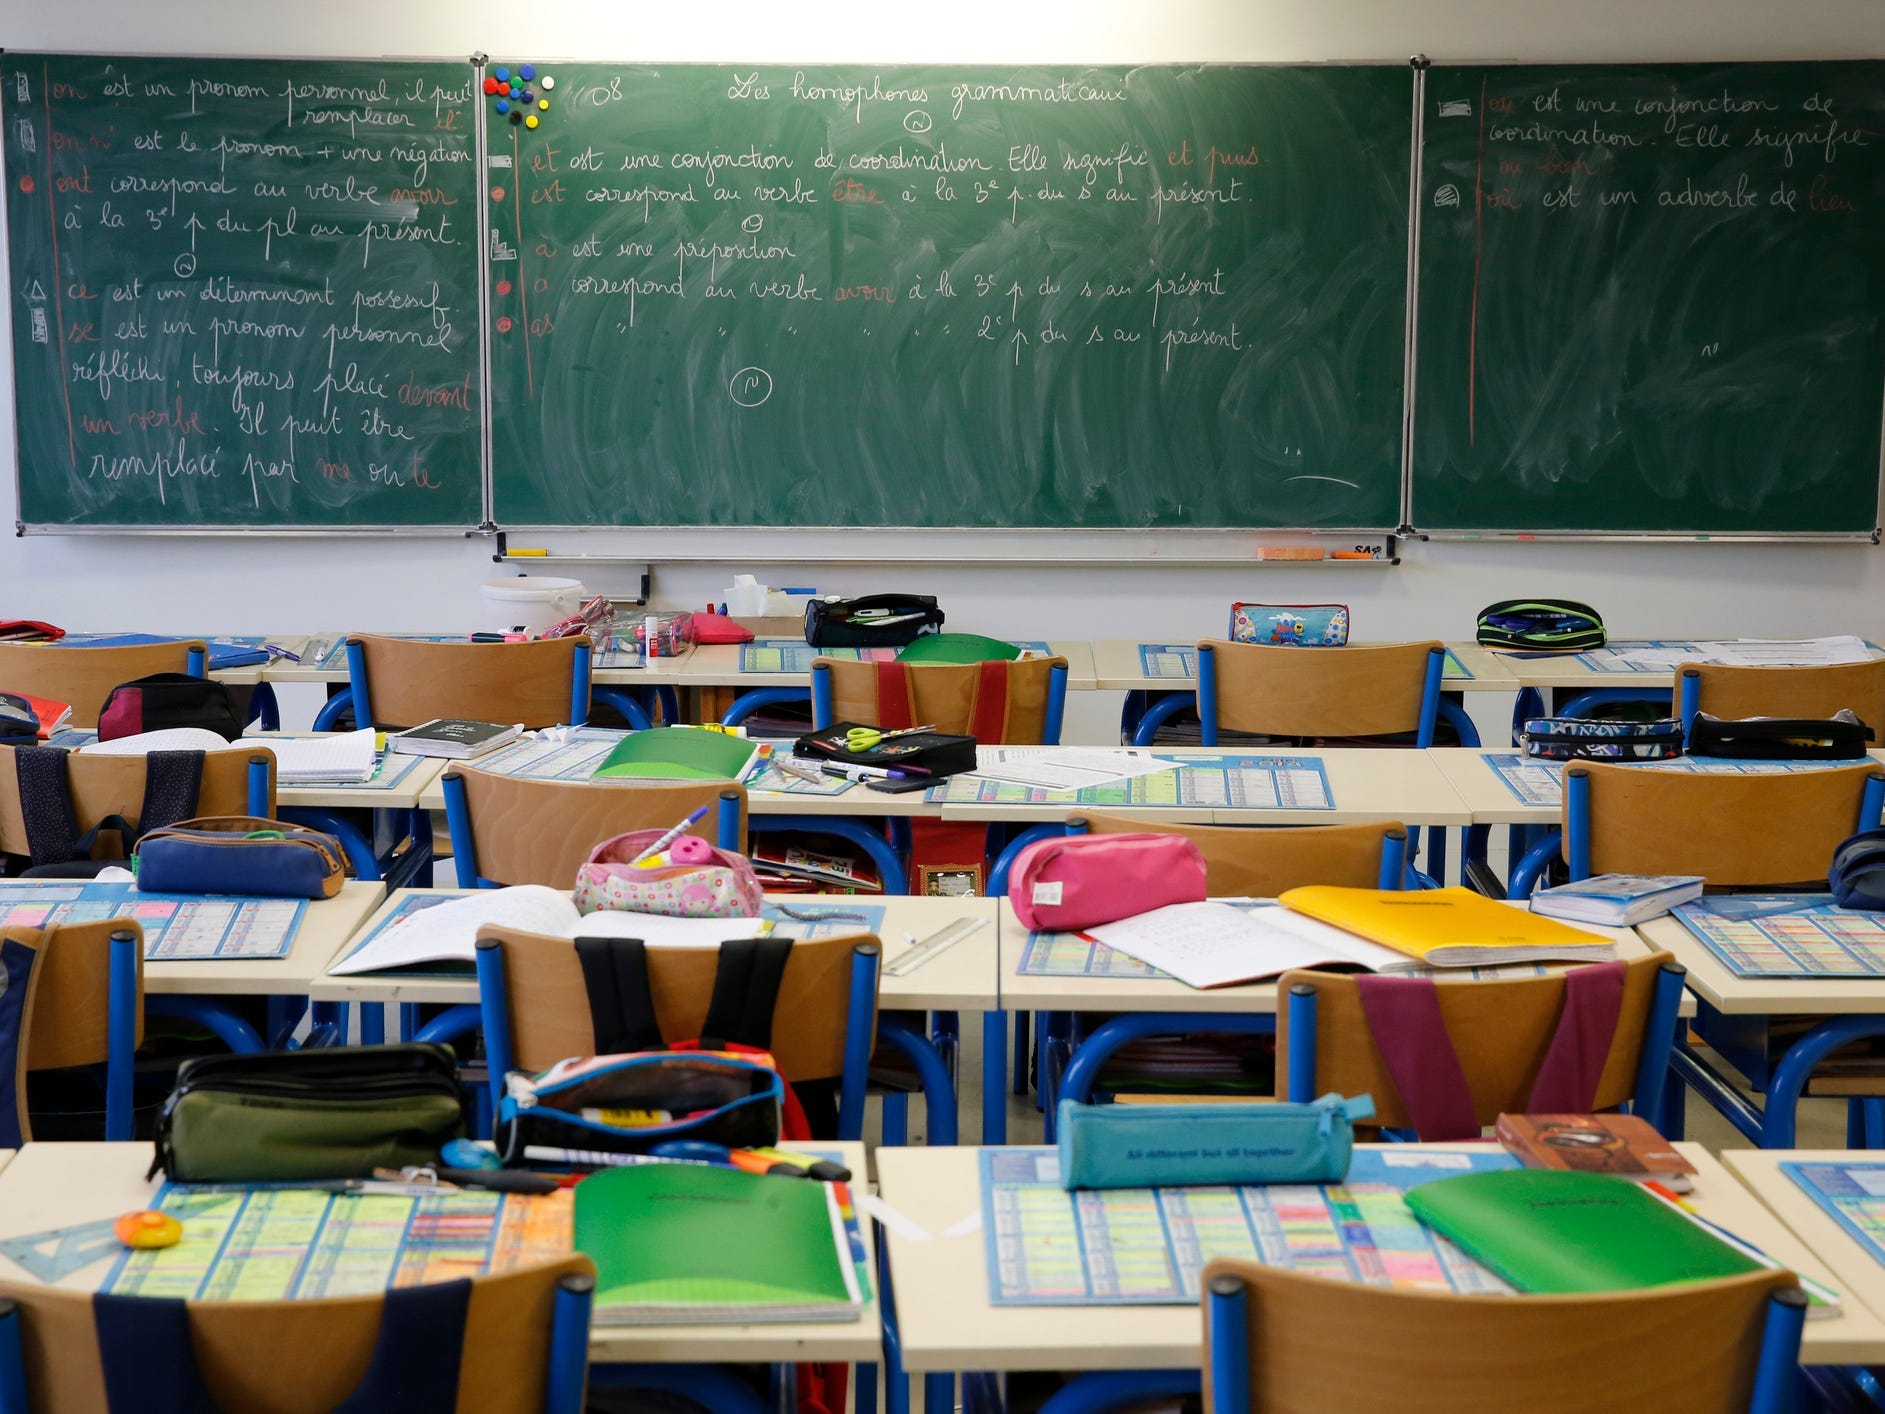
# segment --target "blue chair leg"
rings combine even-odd
[[[1862,1102],[1864,1139],[1861,1147],[1872,1149],[1885,1148],[1885,1099],[1878,1097],[1865,1097]]]
[[[422,1023],[420,1006],[414,1003],[400,1003],[399,1008],[399,1036],[402,1041],[412,1041]]]
[[[930,1411],[953,1411],[955,1407],[955,1376],[953,1372],[927,1372],[923,1377],[924,1414]]]
[[[414,1041],[454,1044],[477,1032],[483,1023],[479,1004],[465,1003],[448,1007],[414,1032]]]
[[[1028,1088],[1028,1069],[1031,1052],[1030,1037],[1032,1013],[1025,1010],[1018,1010],[1013,1014],[1012,1077],[1010,1088],[1013,1095],[1026,1095]]]
[[[1071,1379],[1042,1404],[1040,1414],[1107,1414],[1162,1398],[1201,1393],[1202,1377],[1199,1371],[1135,1370],[1092,1372]],[[1215,1403],[1218,1410],[1237,1408],[1218,1399]]]
[[[877,1279],[884,1354],[883,1367],[884,1398],[886,1414],[909,1414],[909,1396],[908,1379],[902,1363],[900,1327],[898,1319],[894,1285],[891,1278],[885,1229],[879,1224],[874,1232],[877,1263]]]
[[[586,1275],[565,1275],[560,1281],[554,1300],[550,1351],[543,1407],[547,1414],[582,1414],[588,1361],[588,1343],[595,1279]]]
[[[1197,692],[1173,692],[1162,697],[1148,708],[1139,719],[1133,731],[1132,744],[1142,746],[1153,744],[1159,727],[1183,710],[1196,707]]]
[[[952,1086],[960,1087],[960,1013],[955,1011],[937,1011],[930,1015],[930,1038],[943,1063]]]
[[[1833,1051],[1853,1041],[1885,1034],[1885,1015],[1849,1015],[1829,1018],[1813,1027],[1787,1050],[1771,1077],[1762,1114],[1761,1147],[1777,1149],[1794,1148],[1797,1103],[1814,1068]]]
[[[983,1013],[983,1067],[982,1074],[983,1096],[982,1143],[986,1145],[998,1145],[1006,1143],[1007,1027],[1005,1015],[996,1009]]]
[[[1273,1034],[1276,1020],[1271,1014],[1153,1014],[1140,1013],[1113,1017],[1080,1042],[1059,1081],[1053,1105],[1044,1110],[1044,1140],[1049,1143],[1055,1142],[1055,1110],[1061,1098],[1088,1104],[1103,1065],[1124,1045],[1149,1037],[1206,1031],[1242,1034]]]
[[[262,731],[280,731],[280,716],[278,700],[272,685],[265,681],[253,685],[249,701],[249,717]]]
[[[885,1147],[902,1147],[908,1144],[908,1094],[899,1090],[888,1090],[881,1096],[880,1144]]]
[[[596,703],[605,703],[618,711],[634,730],[646,730],[653,726],[634,689],[605,685],[591,685],[591,710]]]
[[[926,1101],[928,1145],[953,1145],[959,1142],[955,1092],[941,1059],[927,1037],[911,1021],[908,1013],[884,1012],[879,1015],[877,1035],[880,1042],[887,1042],[904,1055],[916,1069]]]
[[[1526,851],[1523,857],[1512,865],[1507,894],[1509,900],[1529,898],[1538,881],[1561,851],[1560,831],[1554,829],[1547,832]]]
[[[336,723],[344,715],[351,713],[353,704],[352,687],[343,687],[330,696],[317,713],[311,729],[318,732],[337,730]],[[359,726],[371,725],[359,722]]]
[[[379,1045],[385,1043],[385,1008],[383,1004],[363,1003],[360,1008],[360,1040],[362,1045]]]
[[[730,726],[739,725],[755,712],[765,706],[808,702],[811,696],[810,689],[803,687],[764,687],[741,692],[721,719],[722,724]]]
[[[224,1010],[217,1004],[204,997],[172,994],[154,995],[146,994],[145,1011],[147,1017],[159,1016],[186,1020],[208,1029],[233,1052],[244,1054],[255,1053],[268,1049],[262,1039],[248,1022]]]
[[[334,810],[312,807],[277,807],[280,818],[327,832],[336,836],[347,853],[358,879],[376,882],[382,878],[380,862],[374,851],[373,842],[351,822]]]
[[[1796,1406],[1793,1395],[1799,1362],[1799,1349],[1808,1302],[1805,1293],[1796,1286],[1772,1293],[1768,1303],[1749,1408],[1759,1414],[1785,1414]]]

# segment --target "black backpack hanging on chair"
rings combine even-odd
[[[89,878],[117,861],[96,861],[88,857],[100,832],[117,831],[126,859],[142,834],[196,817],[205,757],[202,751],[154,752],[147,756],[143,799],[135,827],[120,815],[107,816],[81,835],[76,822],[67,775],[69,752],[62,748],[25,745],[14,750],[17,785],[29,851],[29,866],[21,877],[60,878]]]

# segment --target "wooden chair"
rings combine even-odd
[[[1751,774],[1663,769],[1647,765],[1577,762],[1566,767],[1560,829],[1534,845],[1513,869],[1508,897],[1525,898],[1560,849],[1573,881],[1608,872],[1701,875],[1711,887],[1823,887],[1835,847],[1853,832],[1878,825],[1885,802],[1885,766],[1868,761],[1820,770]]]
[[[79,729],[94,729],[106,698],[115,687],[142,677],[160,673],[185,673],[199,677],[206,675],[207,647],[201,640],[182,640],[168,643],[96,647],[0,643],[0,691],[16,691],[72,705],[68,726]]]
[[[940,732],[975,736],[982,744],[1059,744],[1068,674],[1067,659],[1056,656],[977,664],[886,664],[815,658],[812,667],[813,718],[816,730],[842,720],[887,727],[932,724]],[[911,721],[886,721],[881,678],[892,671],[900,678]],[[987,695],[999,688],[1000,701]]]
[[[1842,709],[1849,709],[1877,734],[1874,744],[1885,741],[1885,662],[1885,658],[1860,663],[1815,667],[1743,667],[1708,664],[1684,664],[1678,669],[1679,709],[1685,728],[1699,710],[1721,719],[1760,716],[1825,719]]]
[[[259,743],[244,743],[244,747],[205,753],[196,815],[255,816],[273,818],[276,813],[275,761],[272,751]],[[136,825],[145,797],[146,757],[103,755],[80,751],[68,755],[67,780],[75,821],[81,834],[114,814]],[[30,855],[12,746],[0,746],[0,855]],[[94,859],[120,859],[125,856],[115,831],[102,832],[91,853]]]
[[[1403,825],[1391,822],[1330,826],[1282,827],[1210,826],[1091,811],[1070,815],[1064,827],[1042,826],[1025,832],[1004,850],[989,874],[988,894],[1004,897],[1014,856],[1029,843],[1058,834],[1110,834],[1147,833],[1183,835],[1197,844],[1206,862],[1208,891],[1212,897],[1274,897],[1289,888],[1307,884],[1325,884],[1374,889],[1404,888],[1408,831]]]
[[[712,828],[720,848],[741,852],[745,846],[748,798],[743,786],[724,781],[609,781],[567,782],[506,776],[455,765],[441,779],[458,883],[461,888],[532,884],[568,889],[595,844],[627,831],[669,828],[703,805],[714,812],[701,824],[701,834]]]
[[[33,929],[16,927],[0,928],[0,964],[12,985],[24,985],[18,1032],[21,1041],[10,1082],[18,1125],[18,1134],[8,1135],[0,1121],[0,1147],[15,1147],[32,1139],[25,1080],[29,1071],[105,1065],[106,1116],[105,1139],[123,1141],[133,1138],[133,1074],[136,1050],[143,1037],[143,940],[140,926],[130,918],[119,918]]]
[[[840,1079],[839,1137],[861,1138],[865,1087],[875,1032],[880,943],[872,934],[805,939],[793,945],[776,998],[770,1049],[784,1078],[793,1083]],[[566,1057],[595,1055],[598,1048],[580,961],[573,941],[494,927],[481,928],[475,950],[483,1028],[494,1115],[502,1100],[505,1076],[511,1069],[541,1070]],[[718,951],[704,948],[649,948],[647,954],[648,977],[659,1031],[670,1041],[700,1037],[715,983]]]
[[[587,636],[511,643],[436,642],[356,634],[346,640],[349,689],[330,698],[315,719],[315,730],[330,730],[343,711],[351,711],[355,724],[407,728],[437,718],[465,718],[535,728],[586,723],[592,699],[607,700],[638,730],[651,725],[644,709],[623,691],[591,684],[592,648]]]
[[[1543,977],[1502,980],[1441,980],[1434,983],[1442,1020],[1470,1092],[1474,1117],[1481,1127],[1492,1124],[1501,1112],[1524,1112],[1567,999],[1566,975],[1560,973]],[[1414,1128],[1413,1107],[1399,1091],[1369,1027],[1357,977],[1311,970],[1285,973],[1277,986],[1286,1003],[1277,1015],[1278,1094],[1299,1103],[1330,1091],[1374,1097],[1376,1126],[1394,1129]],[[1659,952],[1625,962],[1622,1000],[1611,1045],[1597,1082],[1590,1110],[1612,1110],[1627,1102],[1654,1125],[1659,1117],[1685,973],[1667,953]],[[1421,987],[1421,979],[1381,979]]]
[[[1198,643],[1197,707],[1203,746],[1217,746],[1221,729],[1291,738],[1374,736],[1413,731],[1417,747],[1431,746],[1440,710],[1440,691],[1445,659],[1444,644],[1433,642],[1312,649],[1206,640]],[[1149,712],[1134,737],[1137,744],[1149,744],[1161,720]]]
[[[136,1359],[150,1372],[152,1398],[186,1384],[192,1363],[213,1408],[237,1414],[326,1414],[379,1375],[367,1407],[454,1410],[469,1414],[573,1414],[583,1409],[594,1265],[585,1255],[572,1254],[557,1261],[503,1273],[458,1279],[470,1289],[462,1312],[446,1311],[439,1320],[460,1344],[455,1370],[449,1348],[440,1353],[454,1392],[398,1387],[401,1359],[417,1352],[381,1342],[383,1321],[396,1331],[396,1311],[453,1294],[439,1290],[457,1283],[340,1298],[267,1302],[192,1302],[179,1314],[175,1303],[149,1298],[116,1298],[140,1326],[181,1317],[189,1349],[105,1350],[99,1327],[106,1319],[94,1294],[31,1283],[0,1283],[0,1414],[56,1409],[116,1414],[148,1409]],[[431,1356],[439,1341],[403,1341]]]
[[[1792,1273],[1778,1270],[1639,1291],[1577,1296],[1474,1296],[1398,1290],[1324,1279],[1240,1259],[1218,1259],[1204,1271],[1205,1409],[1215,1414],[1340,1410],[1347,1414],[1450,1414],[1458,1410],[1527,1410],[1529,1414],[1592,1414],[1637,1405],[1667,1414],[1722,1414],[1790,1410],[1807,1302]]]

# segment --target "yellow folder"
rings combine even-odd
[[[1279,901],[1285,906],[1438,967],[1488,966],[1545,961],[1600,962],[1615,958],[1615,945],[1606,937],[1569,926],[1457,886],[1435,890],[1382,891],[1338,886],[1304,886],[1282,893]]]

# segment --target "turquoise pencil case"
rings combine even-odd
[[[1085,1189],[1340,1182],[1347,1175],[1353,1143],[1353,1122],[1373,1117],[1372,1097],[1345,1098],[1332,1092],[1312,1102],[1148,1105],[1087,1105],[1064,1099],[1057,1110],[1061,1183],[1068,1189]]]

